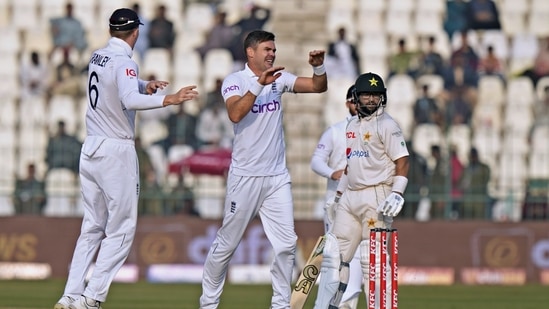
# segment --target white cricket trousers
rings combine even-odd
[[[83,145],[80,160],[80,177],[84,211],[81,232],[76,244],[65,289],[64,295],[75,297],[82,295],[102,302],[106,300],[109,288],[114,277],[125,261],[129,253],[135,234],[137,219],[137,207],[139,192],[138,162],[133,140],[111,139],[91,136],[87,137]],[[86,286],[85,278],[97,253],[97,257],[95,267]]]
[[[347,284],[347,287],[343,295],[341,300],[341,304],[347,303],[348,308],[355,309],[357,306],[357,302],[358,298],[362,292],[363,276],[360,260],[360,249],[357,249],[353,257],[349,263],[349,280]],[[326,211],[324,213],[324,219],[325,233],[327,233],[331,230],[332,226],[329,219],[328,219]],[[326,203],[333,202],[335,196],[335,192],[328,192],[327,194]]]
[[[391,186],[383,184],[369,187],[362,190],[346,190],[341,199],[335,215],[334,226],[331,231],[338,239],[342,261],[350,261],[354,256],[361,241],[369,239],[370,228],[390,228],[393,221],[392,217],[384,216],[377,212],[377,206],[382,203],[391,192]]]
[[[200,299],[200,309],[207,309],[218,308],[228,269],[229,263],[249,224],[259,214],[265,234],[272,246],[274,255],[271,268],[273,294],[271,302],[271,309],[289,309],[292,273],[294,266],[297,236],[294,228],[293,205],[291,192],[290,177],[288,173],[282,175],[261,177],[244,176],[237,176],[230,172],[228,177],[227,192],[224,207],[224,216],[222,224],[211,247],[205,262],[202,283],[202,295]]]

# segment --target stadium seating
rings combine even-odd
[[[205,56],[203,64],[203,87],[206,89],[213,89],[215,85],[215,80],[218,78],[222,78],[230,74],[233,70],[233,64],[234,66],[232,55],[227,49],[216,48],[208,51]]]
[[[173,66],[170,54],[168,50],[163,48],[149,48],[147,51],[143,60],[141,71],[145,79],[150,74],[154,74],[158,80],[169,80],[172,76],[172,70]]]
[[[53,169],[48,172],[45,180],[46,188],[46,193],[48,196],[46,205],[43,212],[45,216],[63,217],[76,215],[76,200],[80,197],[79,193],[80,191],[77,185],[76,177],[72,171],[67,169]]]
[[[413,132],[412,139],[412,146],[414,151],[419,155],[425,158],[431,157],[431,146],[436,145],[441,146],[441,147],[445,146],[444,139],[442,132],[439,126],[435,124],[420,124],[415,127]]]
[[[453,146],[456,147],[457,151],[458,157],[463,164],[467,164],[469,161],[469,151],[471,147],[471,127],[466,124],[459,124],[455,125],[451,125],[448,129],[447,136],[448,143]]]
[[[0,105],[0,130],[4,129],[11,130],[15,129],[17,122],[18,113],[15,99],[11,98],[3,99]]]
[[[184,30],[191,32],[196,32],[204,34],[210,29],[213,24],[214,20],[213,10],[212,12],[210,5],[206,3],[196,2],[191,2],[186,8],[184,19]]]
[[[12,10],[11,15],[11,25],[15,26],[18,29],[22,30],[31,29],[36,27],[40,25],[39,10],[39,0],[19,0],[15,1],[11,1],[11,6]]]
[[[543,130],[536,131],[530,145],[525,139],[533,118],[531,106],[542,97],[544,87],[549,85],[549,78],[540,79],[536,87],[526,78],[515,76],[531,65],[543,39],[549,35],[549,0],[497,0],[503,31],[469,31],[468,40],[480,56],[484,56],[488,45],[492,45],[507,69],[506,84],[496,77],[481,77],[471,127],[445,135],[433,128],[413,127],[412,106],[417,90],[424,83],[429,83],[432,96],[440,98],[446,95],[442,78],[438,76],[423,76],[410,82],[399,82],[399,77],[387,79],[389,104],[387,109],[400,124],[424,156],[430,157],[430,145],[436,142],[448,148],[446,137],[460,145],[460,158],[465,159],[465,150],[473,145],[478,148],[482,159],[492,167],[496,176],[515,173],[499,158],[502,152],[520,153],[527,172],[524,177],[546,177],[547,149],[534,141],[547,139]],[[309,75],[310,69],[303,57],[310,48],[325,48],[328,40],[333,38],[338,26],[347,27],[349,39],[356,42],[361,59],[361,71],[373,71],[387,77],[387,59],[395,50],[397,39],[406,38],[409,49],[425,50],[426,36],[436,37],[436,49],[446,60],[460,43],[459,34],[450,38],[441,29],[446,7],[444,0],[264,0],[257,3],[271,7],[273,11],[267,28],[277,35],[277,63],[286,66],[289,71]],[[62,117],[81,139],[85,134],[83,116],[87,104],[84,99],[76,104],[58,103],[57,99],[33,98],[20,98],[19,67],[33,49],[46,57],[52,46],[48,19],[63,14],[65,0],[0,0],[0,29],[3,35],[0,50],[1,104],[0,109],[1,147],[7,151],[0,165],[0,215],[12,212],[7,198],[14,173],[20,172],[26,160],[43,160],[43,153],[51,123]],[[175,22],[177,36],[172,58],[165,52],[150,51],[145,59],[134,58],[140,63],[141,74],[155,73],[157,77],[169,80],[174,87],[197,84],[202,94],[212,88],[214,78],[235,70],[227,52],[214,52],[202,62],[193,49],[204,42],[204,35],[213,23],[212,4],[201,1],[156,0],[73,1],[74,13],[86,29],[89,46],[82,57],[75,52],[70,58],[76,63],[86,63],[89,52],[104,45],[109,36],[106,21],[115,8],[127,7],[136,2],[141,5],[141,13],[150,20],[158,3],[166,5],[168,18]],[[285,120],[290,166],[300,166],[296,176],[296,194],[322,194],[323,183],[311,192],[308,187],[315,188],[318,177],[310,173],[306,165],[311,146],[327,125],[340,120],[347,114],[342,105],[344,92],[353,80],[330,80],[329,92],[321,95],[294,96],[289,93],[285,99]],[[144,116],[138,123],[138,131],[147,146],[166,135],[166,127]],[[220,5],[229,13],[228,20],[231,24],[246,14],[246,0],[223,0]],[[296,200],[296,214],[306,217],[312,213],[311,206],[318,196]],[[152,150],[161,182],[166,177],[161,167],[168,161]],[[61,60],[57,51],[49,61],[52,67]]]

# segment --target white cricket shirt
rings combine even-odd
[[[164,95],[144,95],[147,82],[138,79],[138,66],[131,58],[133,50],[123,39],[111,38],[106,47],[95,51],[90,58],[89,66],[87,92],[88,100],[88,107],[86,115],[87,136],[101,136],[119,139],[134,139],[135,133],[135,120],[136,110],[150,109],[163,107]]]
[[[346,129],[347,143],[346,153],[348,166],[348,188],[352,190],[359,190],[369,186],[381,184],[392,184],[395,171],[395,165],[394,161],[402,157],[409,155],[403,134],[401,129],[391,116],[384,112],[380,112],[377,116],[361,119],[356,116],[351,119]]]
[[[338,180],[331,179],[331,175],[337,170],[344,169],[347,163],[345,150],[346,148],[346,140],[345,135],[347,125],[351,116],[348,117],[348,118],[333,125],[326,129],[320,138],[311,160],[311,167],[314,172],[326,178],[327,178],[327,186],[326,199],[329,200],[334,197],[338,184]]]
[[[278,79],[273,83],[264,87],[262,91],[257,97],[253,106],[249,113],[239,123],[233,123],[234,135],[231,170],[236,176],[270,176],[279,175],[287,172],[285,153],[285,147],[283,127],[283,118],[281,96],[284,92],[293,92],[293,86],[298,76],[283,71]],[[256,81],[258,77],[252,72],[246,64],[243,70],[228,75],[225,79],[222,86],[222,94],[225,101],[232,96],[244,96]]]

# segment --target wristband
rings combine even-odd
[[[326,73],[326,69],[324,65],[324,64],[319,65],[321,66],[315,66],[313,67],[314,75],[324,75]]]
[[[398,176],[394,176],[393,181],[392,191],[395,192],[399,192],[397,193],[403,194],[406,188],[408,181],[408,179],[404,176],[396,175]]]
[[[263,85],[256,81],[256,82],[252,84],[248,91],[253,94],[257,97],[262,91],[264,87],[264,85]]]

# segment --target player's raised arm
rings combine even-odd
[[[326,69],[325,70],[324,62],[325,50],[314,50],[309,53],[309,63],[313,68],[313,77],[298,77],[295,83],[294,87],[294,91],[298,93],[320,93],[324,92],[328,89]]]

